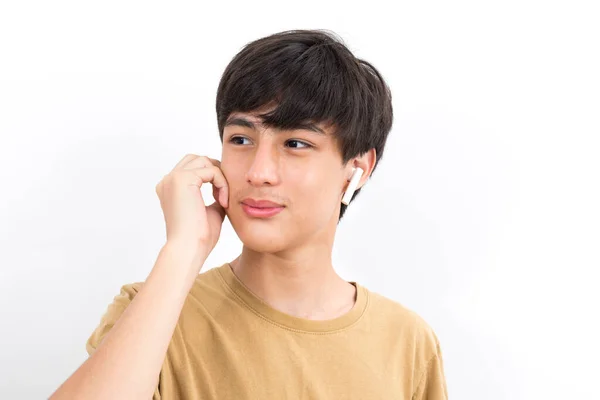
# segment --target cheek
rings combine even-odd
[[[243,172],[241,168],[237,165],[233,159],[230,160],[224,157],[221,162],[221,170],[226,179],[228,183],[232,184],[238,180]]]
[[[335,177],[317,171],[313,171],[297,179],[298,184],[296,185],[296,195],[303,200],[303,208],[314,209],[329,209],[334,205],[337,200],[339,189]]]

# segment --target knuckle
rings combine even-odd
[[[155,188],[158,192],[159,189],[162,185],[167,175],[166,175],[156,184]]]
[[[201,171],[187,170],[186,170],[182,172],[182,180],[184,179],[187,181],[194,181],[203,180]]]

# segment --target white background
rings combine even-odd
[[[599,281],[600,200],[599,179],[599,15],[590,2],[522,1],[483,2],[465,0],[448,2],[229,2],[207,5],[202,2],[64,1],[45,2],[7,1],[0,6],[0,321],[0,398],[31,399],[48,397],[86,358],[85,342],[122,284],[145,280],[165,239],[164,224],[154,185],[188,152],[221,158],[214,103],[219,78],[228,62],[244,44],[277,31],[299,28],[326,28],[338,33],[357,56],[373,63],[388,81],[394,95],[394,124],[381,165],[340,224],[334,251],[334,264],[340,274],[419,312],[436,331],[442,344],[449,392],[452,399],[600,399],[597,381],[600,372]],[[227,221],[220,242],[206,263],[206,270],[234,258],[242,245]]]

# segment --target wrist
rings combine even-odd
[[[173,258],[178,260],[178,263],[186,265],[198,272],[203,265],[209,253],[200,247],[195,243],[183,242],[185,241],[172,240],[165,243],[160,252],[169,254],[169,258]]]

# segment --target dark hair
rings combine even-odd
[[[375,147],[377,157],[375,169],[382,158],[386,141],[392,126],[393,117],[391,92],[381,75],[371,64],[354,56],[338,36],[327,30],[292,30],[278,33],[256,40],[245,45],[226,67],[218,86],[216,108],[220,137],[222,142],[225,123],[232,112],[253,112],[272,104],[277,106],[268,113],[258,114],[264,125],[280,129],[290,129],[306,122],[331,124],[344,164],[353,158]],[[343,217],[347,206],[341,203],[339,221]],[[359,195],[359,188],[351,199]]]

